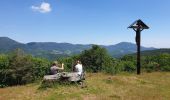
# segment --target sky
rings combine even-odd
[[[141,36],[141,41],[142,45],[147,47],[166,48],[170,48],[170,0],[0,0],[0,37],[8,37],[22,43],[35,42],[64,42],[76,44],[89,44],[112,45],[121,42],[130,42],[135,43],[135,32],[131,29],[126,28],[136,20],[140,19],[151,28],[142,31]]]

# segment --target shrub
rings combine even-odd
[[[130,61],[123,61],[123,65],[124,71],[131,72],[132,72],[136,70],[136,67],[134,63]]]
[[[119,62],[121,61],[116,60],[112,60],[112,64],[109,65],[111,66],[104,67],[104,70],[105,72],[110,74],[113,75],[120,73],[122,70],[123,72],[123,63]]]
[[[39,78],[43,77],[48,71],[49,67],[49,61],[44,59],[39,58],[35,58],[29,55],[25,55],[23,51],[21,49],[17,49],[7,57],[5,55],[2,60],[0,56],[0,61],[4,61],[2,62],[0,62],[1,69],[0,70],[0,84],[1,86],[12,85],[20,85],[32,82]]]
[[[108,66],[106,62],[110,61],[110,59],[109,61],[110,57],[107,53],[106,49],[104,48],[99,47],[101,46],[93,45],[91,49],[83,51],[81,55],[80,53],[80,59],[85,67],[88,69],[92,70],[94,72],[99,72],[103,70],[103,68]]]
[[[168,66],[162,66],[161,69],[163,71],[170,71],[170,65],[166,65]]]
[[[9,60],[7,55],[2,54],[1,56],[0,54],[0,71],[2,69],[6,69],[9,65]]]
[[[51,73],[49,72],[50,66],[50,62],[48,60],[41,58],[35,58],[35,57],[31,59],[33,71],[32,73],[34,77],[34,79],[38,79],[41,78],[46,74]]]
[[[155,62],[149,62],[144,68],[147,72],[151,72],[156,71],[159,64]]]

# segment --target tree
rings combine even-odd
[[[32,62],[31,66],[32,64],[31,68],[33,69],[32,74],[32,75],[34,78],[34,80],[41,78],[46,74],[51,73],[49,71],[51,63],[46,59],[34,57],[31,57],[31,64]]]
[[[33,71],[32,67],[33,65],[31,61],[31,58],[25,55],[24,51],[20,49],[16,49],[9,57],[9,68],[4,71],[5,72],[4,75],[6,76],[5,79],[6,83],[9,85],[23,84],[33,81],[33,80],[32,76],[33,77],[32,73]]]
[[[4,78],[4,73],[6,69],[8,69],[9,64],[9,60],[7,55],[1,54],[0,57],[0,87],[3,87],[7,85],[3,83],[5,82]]]
[[[0,70],[3,69],[4,69],[8,68],[9,64],[9,60],[7,55],[1,54],[0,57]]]
[[[108,62],[110,59],[110,57],[107,52],[105,48],[101,48],[101,47],[97,45],[93,45],[91,49],[83,51],[81,55],[80,53],[80,59],[85,67],[86,67],[87,70],[92,70],[92,72],[95,72],[102,71],[103,68],[107,66],[108,66],[106,62]]]
[[[50,62],[47,60],[41,58],[37,58],[33,57],[30,55],[26,55],[23,50],[19,49],[17,49],[7,57],[6,56],[2,57],[0,55],[0,61],[4,61],[2,62],[0,62],[0,66],[2,66],[0,70],[0,86],[1,84],[6,85],[19,85],[29,83],[34,81],[39,78],[43,77],[44,75],[48,73],[49,67]],[[4,59],[1,59],[2,58]]]

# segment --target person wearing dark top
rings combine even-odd
[[[52,75],[56,74],[60,71],[58,70],[64,70],[64,64],[62,63],[60,68],[59,65],[57,61],[55,61],[52,65],[50,69]]]

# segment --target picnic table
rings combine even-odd
[[[58,73],[53,75],[46,75],[44,76],[44,80],[57,80],[55,81],[60,80],[67,80],[71,82],[75,82],[81,80],[79,75],[75,72],[60,72],[62,73]]]

